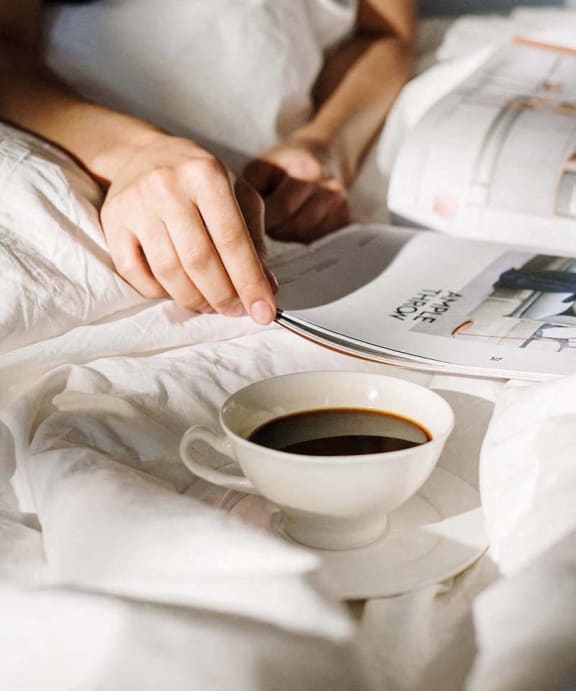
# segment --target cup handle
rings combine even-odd
[[[259,494],[247,477],[236,477],[228,473],[210,467],[207,463],[207,459],[202,453],[197,451],[193,455],[189,451],[189,446],[191,442],[199,440],[208,444],[211,448],[236,462],[232,452],[232,446],[226,437],[206,427],[200,426],[193,426],[185,432],[180,443],[180,455],[187,468],[196,475],[207,481],[220,486],[246,493]]]

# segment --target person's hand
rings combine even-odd
[[[263,206],[261,198],[245,181],[237,180],[222,163],[191,141],[159,133],[128,157],[115,173],[101,210],[101,221],[112,259],[119,274],[139,292],[149,298],[171,297],[180,305],[198,312],[215,312],[238,317],[246,310],[257,323],[266,324],[273,320],[276,311],[271,276],[263,266],[259,257],[263,252]]]
[[[248,164],[244,172],[244,177],[264,197],[266,230],[274,239],[308,243],[346,225],[350,220],[350,212],[345,187],[332,171],[327,152],[308,142],[295,139],[276,146]]]

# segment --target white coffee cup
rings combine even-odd
[[[386,529],[387,514],[415,494],[429,476],[437,462],[454,425],[454,415],[448,403],[440,396],[427,388],[399,378],[365,372],[319,371],[297,373],[266,379],[243,388],[228,398],[221,408],[219,419],[223,433],[194,425],[184,434],[180,446],[181,459],[193,473],[212,483],[243,492],[260,494],[283,509],[283,529],[293,539],[305,545],[326,549],[345,549],[365,545],[379,538]],[[430,441],[402,450],[347,456],[310,456],[271,449],[248,440],[255,430],[274,419],[299,412],[327,408],[359,408],[388,413],[412,420],[429,432]],[[197,440],[204,441],[215,450],[236,460],[245,476],[241,477],[211,467],[208,459],[198,449],[192,450],[190,445]]]

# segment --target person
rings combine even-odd
[[[315,110],[309,122],[249,164],[243,177],[236,177],[221,161],[195,141],[171,135],[153,124],[81,98],[42,63],[40,48],[42,0],[3,0],[0,6],[0,119],[37,135],[66,151],[99,182],[105,193],[100,212],[101,225],[116,272],[147,298],[169,297],[190,310],[238,316],[246,312],[259,324],[269,324],[275,316],[274,280],[264,263],[263,231],[278,239],[308,242],[343,226],[349,219],[346,190],[355,177],[368,146],[377,133],[397,93],[411,74],[415,27],[414,0],[358,0],[355,33],[326,59],[315,86]]]

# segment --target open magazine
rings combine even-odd
[[[400,148],[392,170],[387,204],[396,220],[456,235],[576,251],[576,50],[519,38],[496,51],[457,87],[436,102],[409,133]]]
[[[354,226],[315,244],[311,249],[273,267],[280,281],[278,322],[301,335],[355,356],[402,365],[474,375],[533,378],[576,372],[576,50],[523,39],[517,39],[494,52],[483,65],[429,109],[403,142],[393,167],[389,192],[389,208],[400,221],[440,232],[385,226]]]
[[[533,249],[454,237],[434,232],[381,225],[351,226],[287,257],[276,259],[271,265],[279,281],[277,321],[289,329],[316,342],[362,358],[399,365],[473,375],[535,379],[576,372],[576,258],[546,253]]]

